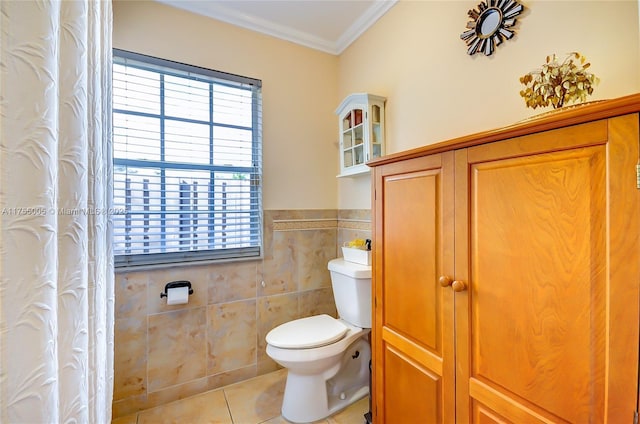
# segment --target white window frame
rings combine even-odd
[[[114,208],[124,210],[124,214],[114,217],[114,251],[116,268],[224,261],[244,259],[257,259],[261,257],[263,237],[262,221],[262,177],[261,80],[216,71],[121,50],[113,49],[114,63],[159,73],[161,82],[166,75],[208,82],[212,88],[217,84],[227,84],[251,91],[251,127],[239,127],[214,121],[214,114],[210,112],[208,121],[197,121],[198,125],[207,123],[212,129],[209,133],[210,153],[209,163],[168,162],[163,159],[164,152],[159,160],[137,159],[118,157],[116,145],[121,142],[124,147],[126,137],[119,138],[114,123],[114,175],[118,168],[143,168],[157,170],[161,176],[161,197],[163,205],[169,189],[165,190],[165,170],[206,171],[210,172],[208,193],[215,192],[206,200],[204,209],[197,209],[200,217],[203,212],[208,214],[207,246],[189,244],[177,251],[173,248],[166,248],[164,239],[168,237],[167,224],[170,214],[175,221],[176,211],[163,210],[154,212],[156,216],[161,216],[162,247],[140,248],[140,234],[133,231],[149,227],[149,212],[134,206],[130,196],[122,200],[122,189],[117,196],[114,185]],[[243,223],[235,226],[245,228],[240,243],[231,243],[233,247],[225,247],[227,243],[220,243],[219,231],[215,230],[214,217],[219,221],[221,216],[226,220],[226,206],[221,209],[214,175],[236,173],[250,176],[246,184],[250,192],[248,196],[249,210],[242,210]],[[251,166],[235,166],[216,164],[213,159],[214,143],[213,130],[215,126],[238,128],[251,131]],[[165,140],[164,120],[189,122],[193,120],[164,114],[164,107],[160,107],[160,113],[149,113],[117,108],[114,102],[113,115],[134,115],[161,120],[158,143],[163,153]],[[164,86],[160,83],[159,104],[164,102]],[[187,215],[180,215],[180,229],[181,245],[183,234],[182,217]],[[211,111],[214,106],[213,94],[209,101]],[[140,225],[140,216],[145,217]],[[126,194],[134,197],[139,195]]]

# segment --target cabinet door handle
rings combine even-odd
[[[442,287],[447,287],[451,285],[452,285],[453,281],[450,277],[446,276],[442,276],[439,278],[439,282]]]
[[[465,282],[457,280],[454,281],[453,279],[447,276],[442,276],[439,278],[439,282],[442,287],[446,287],[451,286],[454,291],[456,292],[460,292],[466,290],[467,286]]]
[[[467,286],[465,282],[457,280],[455,281],[453,281],[451,285],[454,292],[462,292],[462,291],[466,290]]]

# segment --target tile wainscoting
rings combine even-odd
[[[370,210],[264,210],[264,258],[260,260],[189,266],[140,271],[123,271],[116,273],[115,368],[113,414],[114,418],[150,408],[273,371],[279,366],[266,355],[265,335],[275,326],[293,319],[324,313],[336,316],[327,261],[341,255],[339,246],[354,238],[371,238]],[[190,280],[194,291],[187,304],[168,306],[159,295],[168,281]]]

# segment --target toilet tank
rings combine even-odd
[[[371,328],[372,313],[371,306],[371,277],[372,273],[371,266],[358,264],[346,261],[341,258],[330,260],[328,266],[331,275],[332,287],[338,314],[338,316],[352,325],[362,328]]]

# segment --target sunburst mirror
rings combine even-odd
[[[471,19],[465,26],[470,29],[460,35],[461,39],[465,41],[468,47],[467,53],[470,55],[477,53],[483,53],[487,56],[492,54],[496,46],[501,44],[506,39],[510,39],[515,35],[515,31],[511,29],[516,23],[516,18],[525,8],[515,0],[487,0],[480,3],[476,9],[472,9],[468,11],[468,15]]]

